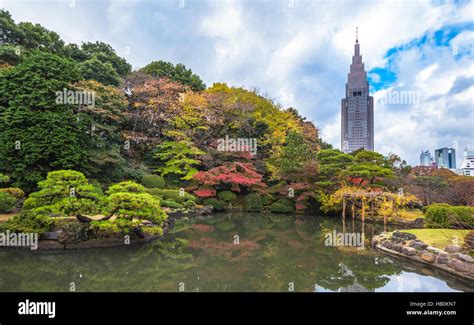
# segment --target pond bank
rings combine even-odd
[[[454,245],[446,246],[444,251],[438,248],[432,247],[420,240],[413,234],[405,232],[396,231],[391,235],[384,233],[372,237],[371,246],[384,253],[401,258],[432,266],[433,267],[471,281],[474,281],[474,258],[466,254],[463,254],[464,250],[462,246]]]

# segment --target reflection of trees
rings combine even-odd
[[[2,263],[0,263],[0,273],[3,280],[0,284],[0,291],[69,291],[71,281],[75,283],[76,291],[177,291],[177,282],[173,278],[184,277],[186,270],[193,267],[191,256],[183,252],[183,243],[178,241],[170,242],[160,242],[156,241],[143,246],[89,251],[70,251],[49,253],[41,252],[36,253],[13,251],[3,252]]]
[[[140,246],[112,249],[51,252],[34,252],[14,250],[0,250],[0,291],[68,291],[70,282],[75,282],[77,291],[177,291],[180,282],[185,283],[185,291],[288,291],[289,282],[294,282],[295,291],[313,291],[315,285],[328,290],[351,289],[355,284],[372,291],[387,284],[389,275],[399,274],[402,268],[407,269],[404,263],[392,263],[390,258],[382,257],[373,250],[342,249],[338,247],[328,247],[324,245],[324,233],[333,231],[342,232],[342,226],[339,219],[279,216],[275,218],[258,214],[238,214],[233,216],[225,215],[204,219],[178,220],[173,230],[164,241],[157,241]],[[235,235],[239,236],[239,244],[234,244]],[[360,225],[356,223],[355,230],[360,229]]]

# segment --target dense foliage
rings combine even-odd
[[[373,213],[388,214],[389,205],[421,204],[408,193],[414,193],[425,205],[442,202],[458,205],[474,205],[473,179],[441,170],[426,173],[410,167],[397,155],[384,156],[376,152],[361,150],[348,154],[333,148],[321,138],[315,125],[301,116],[295,108],[283,108],[273,100],[257,91],[216,83],[207,88],[200,77],[184,66],[157,60],[136,71],[109,45],[102,42],[87,42],[80,45],[63,43],[59,35],[37,24],[15,23],[8,12],[0,9],[0,181],[6,188],[0,190],[0,212],[12,211],[20,206],[26,191],[27,195],[21,214],[6,225],[14,229],[52,229],[51,218],[81,215],[99,215],[106,218],[90,222],[96,231],[134,232],[144,219],[159,225],[167,218],[163,211],[192,209],[199,205],[210,205],[217,211],[237,206],[253,212],[298,213],[321,211],[329,213],[342,211],[345,196],[355,198],[350,204],[363,211],[369,197],[378,196],[371,201]],[[467,214],[460,208],[431,207],[427,213],[432,220],[451,227],[450,215],[456,212],[465,223]],[[85,95],[91,95],[92,102],[85,102]]]

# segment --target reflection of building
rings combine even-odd
[[[470,176],[474,176],[474,151],[470,150],[466,148],[464,152],[464,158],[462,163],[461,168],[463,175]]]
[[[456,156],[455,149],[453,148],[448,148],[444,147],[446,148],[442,148],[435,150],[435,161],[438,167],[441,168],[456,169]]]
[[[369,95],[369,86],[367,76],[360,51],[357,34],[352,62],[348,76],[348,81],[346,84],[346,95],[341,101],[341,150],[346,153],[362,148],[373,151],[374,149],[374,124],[373,97]]]
[[[430,153],[429,150],[423,151],[422,149],[420,156],[420,166],[431,166],[432,162],[432,158]]]

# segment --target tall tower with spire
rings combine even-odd
[[[354,53],[350,67],[350,71],[348,75],[348,80],[346,84],[346,92],[345,97],[341,101],[341,150],[347,154],[358,149],[362,148],[373,151],[374,149],[374,123],[373,98],[369,93],[369,88],[367,76],[360,52],[360,46],[358,40],[358,30],[356,27],[356,38],[354,48]]]

